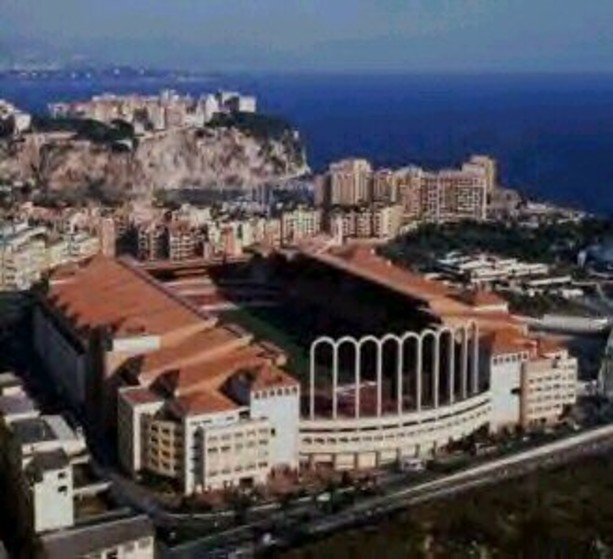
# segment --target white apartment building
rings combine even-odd
[[[306,238],[314,237],[321,232],[322,224],[322,213],[320,209],[315,209],[299,207],[291,211],[284,212],[281,217],[281,225],[283,242],[288,243],[296,242]]]

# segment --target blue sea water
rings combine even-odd
[[[50,101],[86,98],[101,91],[154,93],[164,86],[195,94],[223,87],[235,87],[258,94],[262,110],[286,116],[299,128],[306,142],[311,166],[318,171],[332,161],[347,156],[363,156],[379,165],[396,167],[412,163],[434,168],[458,164],[471,153],[487,153],[499,159],[503,183],[532,196],[569,204],[595,212],[613,214],[613,75],[329,75],[262,75],[228,77],[186,81],[173,78],[110,78],[82,81],[66,79],[53,81],[0,79],[0,98],[5,97],[30,110],[41,112]]]

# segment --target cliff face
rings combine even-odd
[[[96,184],[124,190],[128,193],[145,193],[161,189],[171,189],[184,187],[245,186],[294,177],[308,172],[303,147],[296,135],[291,130],[279,137],[268,137],[253,135],[235,128],[207,128],[203,129],[179,129],[150,134],[137,138],[133,144],[102,144],[77,138],[69,133],[32,133],[17,141],[0,141],[0,178],[35,181],[53,190],[76,188]]]

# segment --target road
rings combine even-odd
[[[329,515],[313,510],[314,504],[306,503],[288,511],[273,513],[264,520],[239,527],[179,546],[166,552],[163,556],[169,559],[182,559],[235,556],[248,557],[271,546],[280,547],[290,546],[298,541],[319,536],[350,527],[374,523],[377,519],[418,503],[443,498],[475,488],[522,476],[537,469],[550,467],[578,459],[584,456],[603,452],[613,448],[613,425],[607,425],[509,456],[478,465],[445,477],[417,485],[398,488],[381,496],[365,498],[337,513]],[[273,531],[270,542],[262,543],[255,542],[254,533],[262,533],[279,523],[283,528]],[[305,521],[305,513],[310,513],[311,519]]]

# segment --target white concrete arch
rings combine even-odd
[[[320,337],[311,344],[310,353],[310,418],[315,419],[315,381],[317,352],[322,345],[332,349],[332,419],[338,419],[339,352],[343,345],[348,344],[354,348],[354,413],[356,418],[361,417],[361,392],[363,365],[362,361],[363,351],[367,344],[373,344],[376,352],[376,387],[377,393],[376,412],[377,418],[382,416],[383,359],[386,344],[393,342],[396,346],[397,356],[396,377],[397,387],[396,394],[398,415],[404,414],[403,402],[406,367],[404,355],[407,343],[414,343],[417,363],[415,368],[416,388],[416,409],[421,412],[423,400],[423,370],[425,346],[428,340],[432,340],[431,354],[432,362],[432,407],[437,408],[440,404],[440,388],[441,374],[447,374],[448,403],[453,404],[456,397],[455,374],[456,364],[460,367],[461,399],[466,399],[469,395],[469,380],[471,394],[475,394],[479,391],[478,380],[479,354],[478,327],[474,322],[468,325],[451,328],[427,329],[420,333],[409,332],[399,335],[390,333],[380,337],[367,335],[357,339],[352,336],[344,336],[336,340],[327,336]],[[447,365],[445,372],[441,371],[441,356],[443,339],[449,339]],[[460,345],[460,363],[456,363],[456,345],[459,341]],[[470,363],[472,370],[468,371]]]
[[[422,364],[422,340],[421,336],[413,332],[407,332],[402,336],[401,341],[402,367],[399,363],[400,376],[402,380],[401,384],[403,384],[404,374],[404,350],[408,341],[413,341],[415,344],[417,363],[416,361],[416,407],[419,411],[421,408]],[[402,396],[399,403],[400,414],[404,413],[402,406]]]
[[[431,388],[432,392],[432,404],[434,408],[438,407],[439,378],[440,372],[440,338],[439,331],[428,329],[422,333],[422,343],[425,348],[426,341],[430,338],[433,338],[432,359],[433,357],[432,366],[432,384]]]
[[[354,394],[354,414],[356,418],[359,417],[359,410],[361,402],[359,386],[361,385],[361,348],[355,338],[351,336],[344,336],[337,340],[335,347],[335,360],[333,363],[338,370],[338,354],[343,345],[348,344],[354,348],[354,385],[355,389]],[[337,418],[338,408],[338,400],[337,396],[338,390],[338,371],[335,374],[333,370],[333,418]]]
[[[330,337],[324,336],[312,342],[310,349],[309,378],[309,413],[311,419],[315,419],[315,379],[316,357],[317,347],[324,345],[332,347],[333,356],[336,352],[336,341]]]
[[[454,364],[455,356],[455,331],[449,327],[444,327],[439,331],[440,349],[441,353],[444,346],[443,342],[446,338],[448,340],[447,353],[447,368],[446,372],[447,384],[447,392],[448,390],[447,399],[449,404],[453,404],[454,398],[454,376],[455,368]]]

